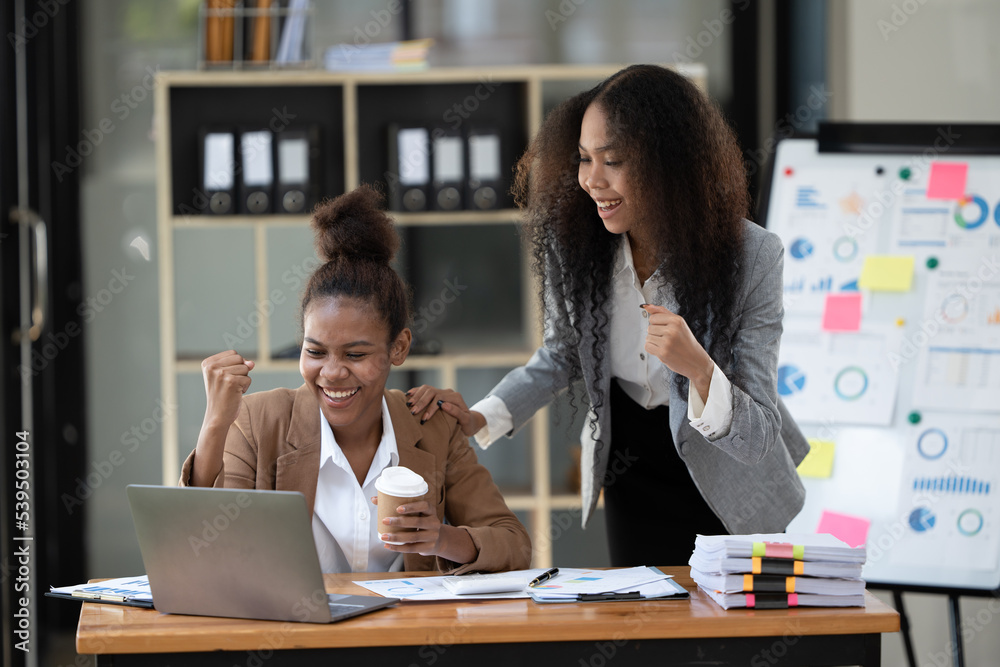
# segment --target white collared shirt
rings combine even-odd
[[[369,499],[377,494],[374,482],[386,467],[398,465],[399,458],[397,444],[386,401],[383,396],[382,403],[383,434],[363,485],[359,484],[347,458],[337,442],[330,425],[320,410],[321,430],[320,466],[315,499],[312,527],[322,571],[334,573],[347,572],[376,572],[401,571],[403,564],[403,554],[391,551],[385,548],[377,533],[377,507]]]
[[[662,278],[657,271],[642,285],[634,266],[630,245],[623,234],[613,263],[610,330],[611,375],[618,379],[621,387],[632,400],[648,409],[670,403],[669,370],[656,356],[644,352],[648,326],[648,313],[638,306],[646,303],[662,305],[663,297],[660,292]],[[728,434],[732,419],[732,391],[730,382],[716,364],[714,368],[707,402],[702,400],[693,383],[689,383],[688,404],[688,418],[692,426],[707,438]],[[490,394],[470,408],[486,417],[486,426],[475,435],[478,444],[484,449],[513,429],[513,419],[503,400]]]

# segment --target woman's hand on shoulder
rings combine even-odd
[[[243,395],[251,385],[249,374],[254,366],[254,362],[245,358],[234,350],[228,350],[208,357],[202,363],[202,371],[206,389],[207,403],[204,425],[227,428],[236,420]]]
[[[449,389],[439,389],[430,385],[421,385],[406,392],[407,405],[413,415],[421,415],[421,423],[426,422],[439,408],[452,417],[456,418],[464,434],[468,437],[473,436],[487,424],[484,416],[478,412],[470,411],[461,395],[456,391]]]

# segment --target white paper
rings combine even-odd
[[[890,355],[897,353],[901,335],[895,326],[870,325],[855,333],[820,333],[814,324],[786,321],[780,349],[778,371],[778,392],[793,417],[798,421],[810,423],[889,425],[892,420],[897,394],[897,374],[890,360]]]
[[[489,594],[474,594],[456,595],[445,588],[442,582],[446,577],[440,576],[386,579],[353,582],[381,596],[394,597],[408,601],[528,598],[532,593],[546,597],[565,597],[588,593],[596,593],[630,591],[636,588],[669,577],[646,567],[600,570],[569,568],[560,568],[559,573],[542,584],[530,589],[526,588],[516,592]],[[517,571],[527,576],[529,580],[545,572],[545,568]]]
[[[897,541],[890,548],[890,562],[897,566],[935,567],[947,562],[951,568],[993,571],[1000,559],[1000,503],[997,499],[1000,485],[1000,416],[958,416],[935,412],[924,412],[922,421],[911,429],[907,445],[910,451],[905,461],[898,505],[900,518]]]
[[[1000,270],[985,282],[979,277],[986,274],[973,262],[967,260],[961,270],[942,269],[931,274],[926,292],[922,330],[908,341],[911,347],[917,349],[917,369],[913,400],[916,406],[928,409],[947,409],[967,411],[997,411],[1000,407]],[[912,357],[914,350],[904,348],[903,352]]]
[[[466,594],[460,595],[450,592],[442,583],[446,576],[382,579],[363,581],[355,581],[354,583],[382,596],[398,598],[407,601],[452,600],[526,598],[529,596],[526,590],[503,593],[479,594]],[[546,568],[517,571],[524,574],[529,580],[545,572]]]
[[[616,591],[601,591],[604,592],[635,592],[645,598],[659,597],[682,594],[669,580],[673,577],[665,575],[659,579],[648,583],[631,585],[624,589]],[[531,589],[531,596],[534,600],[543,601],[552,601],[571,600],[575,601],[579,594],[561,594],[557,592],[541,591],[537,589]]]
[[[947,246],[946,236],[954,206],[952,202],[940,200],[927,200],[926,195],[926,188],[921,186],[905,187],[899,196],[899,205],[894,208],[892,227],[892,247],[899,253],[911,252],[918,248],[927,248],[936,251]]]
[[[755,543],[791,544],[804,547],[804,560],[812,561],[817,560],[832,562],[865,562],[865,551],[864,546],[853,548],[833,535],[825,533],[787,533],[728,535],[697,535],[695,542],[695,551],[703,556],[716,555],[720,557],[739,558],[751,558]]]
[[[573,597],[583,594],[593,594],[609,592],[622,592],[631,591],[640,586],[667,578],[664,574],[646,567],[639,567],[605,570],[562,568],[554,577],[532,589],[536,597]]]
[[[85,593],[91,597],[107,596],[113,598],[126,598],[130,600],[152,602],[152,596],[147,576],[142,576],[118,578],[95,583],[90,583],[56,588],[50,586],[50,592],[71,595],[75,593]]]
[[[849,168],[796,166],[791,175],[776,175],[773,187],[773,211],[769,216],[769,229],[780,236],[785,249],[783,284],[785,309],[788,314],[820,314],[824,309],[826,294],[858,291],[857,283],[866,255],[874,253],[878,242],[878,226],[876,222],[883,214],[879,198],[883,197],[884,179],[876,176],[873,171],[862,177],[858,170]]]
[[[919,179],[904,188],[899,198],[899,206],[894,210],[892,228],[892,244],[897,252],[905,252],[922,247],[933,253],[943,253],[944,259],[955,253],[971,252],[979,256],[985,248],[1000,248],[1000,221],[997,210],[1000,193],[1000,169],[985,162],[974,162],[969,170],[964,198],[956,201],[926,198],[926,191],[930,169],[924,169]]]

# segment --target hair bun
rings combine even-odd
[[[323,261],[328,262],[339,257],[370,260],[388,265],[396,254],[400,241],[392,220],[382,208],[383,200],[381,193],[369,185],[363,184],[350,192],[318,204],[313,213],[312,224],[316,234],[315,242],[317,251]]]

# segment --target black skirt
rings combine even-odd
[[[607,534],[612,565],[620,567],[629,566],[686,565],[694,547],[696,534],[713,535],[727,533],[722,523],[705,502],[690,476],[687,467],[677,454],[670,429],[668,405],[648,410],[633,401],[619,386],[617,380],[612,379],[610,397],[611,419],[610,450],[604,484]]]

